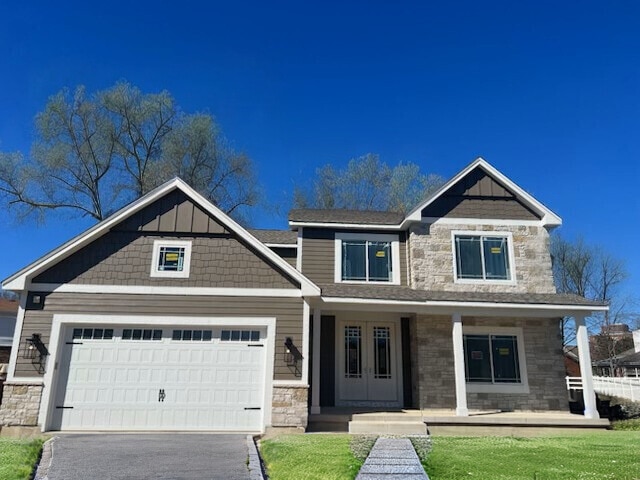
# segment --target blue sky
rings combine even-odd
[[[268,203],[282,206],[280,215],[264,208],[254,212],[254,226],[283,229],[293,187],[325,163],[344,165],[349,159],[372,151],[388,162],[412,161],[425,171],[451,177],[479,154],[564,218],[562,233],[570,238],[580,235],[625,259],[632,275],[629,289],[640,293],[640,259],[635,246],[640,220],[640,3],[631,1],[595,2],[390,2],[386,1],[312,2],[180,2],[164,8],[161,2],[1,2],[0,16],[0,150],[28,152],[33,132],[33,118],[53,93],[66,86],[86,85],[89,92],[108,87],[123,78],[147,92],[169,90],[186,112],[204,111],[215,115],[228,139],[254,159]],[[6,213],[0,212],[0,248],[5,254],[0,270],[2,279],[88,226],[87,220],[49,221],[43,225],[14,224]]]

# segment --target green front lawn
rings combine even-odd
[[[522,438],[504,437],[434,437],[431,451],[422,462],[431,480],[452,480],[467,479],[490,480],[640,480],[640,431],[603,431],[563,437]],[[369,446],[353,448],[354,443],[347,434],[307,434],[282,436],[261,442],[261,453],[271,480],[306,479],[354,479],[363,461],[356,459],[352,451],[368,451]]]
[[[599,480],[603,479],[640,480],[640,432],[604,432],[580,434],[569,437],[522,438],[502,437],[433,437],[433,449],[423,463],[431,480],[484,479],[491,480]]]
[[[350,447],[351,437],[347,434],[300,434],[296,435],[284,435],[260,442],[260,453],[265,463],[270,480],[295,480],[354,479],[364,461],[355,458]]]
[[[24,480],[29,479],[36,461],[37,461],[44,439],[19,439],[0,437],[0,479],[5,480]]]

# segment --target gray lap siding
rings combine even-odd
[[[299,380],[292,368],[284,362],[284,347],[280,348],[289,336],[295,345],[302,350],[303,300],[299,298],[186,296],[180,295],[138,295],[116,294],[39,293],[43,302],[39,305],[28,302],[25,313],[15,373],[16,377],[41,377],[30,359],[24,358],[25,340],[35,333],[41,334],[44,344],[49,346],[53,314],[129,315],[195,317],[276,317],[276,326],[274,380]],[[33,291],[28,298],[31,300]]]

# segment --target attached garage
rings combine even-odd
[[[49,404],[49,429],[54,430],[116,430],[163,431],[175,430],[228,431],[261,431],[264,424],[267,370],[267,326],[155,325],[74,324],[61,326],[58,347],[58,366]]]

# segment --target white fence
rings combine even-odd
[[[612,377],[592,376],[593,380],[594,390],[598,393],[610,396],[614,396],[627,399],[634,401],[640,401],[640,378],[630,377]],[[566,377],[567,387],[570,391],[572,389],[579,390],[583,389],[581,377]]]

